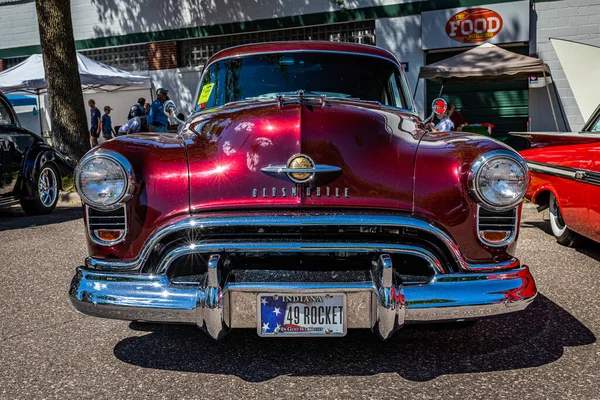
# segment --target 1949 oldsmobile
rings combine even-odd
[[[150,322],[195,324],[217,340],[233,328],[255,328],[260,336],[343,336],[349,328],[368,328],[386,340],[405,324],[476,319],[525,309],[538,294],[529,268],[514,257],[522,202],[531,175],[522,157],[497,141],[474,134],[429,131],[417,113],[401,66],[393,55],[377,47],[329,42],[282,42],[241,46],[220,51],[204,67],[197,92],[196,110],[175,134],[135,134],[108,141],[84,156],[76,170],[76,185],[83,201],[90,255],[71,281],[70,296],[76,309],[93,316]],[[176,115],[176,107],[171,103],[164,105],[169,115]],[[446,105],[437,100],[440,114]]]

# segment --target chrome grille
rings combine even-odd
[[[492,211],[479,207],[477,219],[478,233],[481,240],[485,243],[492,246],[503,246],[513,241],[516,235],[518,218],[517,208],[502,212]],[[506,232],[506,239],[501,242],[497,242],[491,243],[483,237],[484,232]]]
[[[114,245],[123,239],[127,230],[127,225],[125,207],[121,207],[112,211],[101,211],[86,206],[88,223],[88,231],[91,238],[97,243],[103,245]],[[97,234],[98,230],[118,230],[122,232],[118,240],[107,242],[99,238]]]
[[[516,227],[517,214],[515,209],[502,212],[489,211],[483,208],[479,208],[479,230],[484,231],[514,231]]]

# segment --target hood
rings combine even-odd
[[[190,203],[192,211],[229,208],[248,209],[264,208],[335,207],[387,208],[405,210],[412,210],[414,159],[419,140],[423,133],[419,128],[419,119],[412,114],[371,103],[328,100],[324,107],[317,101],[312,103],[304,100],[279,105],[277,101],[236,104],[201,113],[192,123],[186,141],[190,174]],[[315,173],[313,179],[304,183],[294,183],[286,173],[273,173],[277,166],[285,167],[293,155],[306,154],[319,167],[327,167],[334,172]]]

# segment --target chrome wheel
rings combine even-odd
[[[41,172],[39,176],[38,183],[38,190],[41,203],[46,207],[52,207],[56,200],[58,193],[58,184],[56,175],[52,168],[46,167]]]

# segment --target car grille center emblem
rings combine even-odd
[[[313,170],[315,165],[313,161],[309,157],[302,155],[296,155],[288,161],[287,167],[292,170]],[[288,172],[288,176],[293,180],[297,182],[304,182],[311,179],[315,172]]]
[[[295,183],[305,183],[314,179],[315,174],[336,173],[340,172],[341,168],[333,166],[316,164],[311,158],[303,154],[296,154],[289,159],[286,165],[272,166],[261,168],[262,172],[268,175],[278,177],[286,176],[291,181]]]

